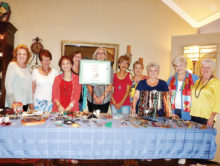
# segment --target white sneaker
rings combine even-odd
[[[184,165],[186,163],[186,159],[179,159],[178,162],[178,164]]]
[[[71,163],[74,164],[78,164],[80,162],[77,160],[73,160],[72,158]]]
[[[167,159],[169,158],[163,160],[167,161],[171,161],[171,159]]]

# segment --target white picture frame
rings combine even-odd
[[[88,60],[87,60],[80,60],[80,64],[79,79],[79,83],[81,84],[98,85],[106,85],[110,84],[111,77],[110,79],[111,71],[111,62],[109,61]]]

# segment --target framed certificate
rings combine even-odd
[[[109,61],[88,60],[80,60],[80,66],[79,79],[79,83],[82,84],[99,85],[106,85],[110,84],[111,65],[111,62]]]

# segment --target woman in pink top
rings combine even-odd
[[[53,107],[52,111],[54,112],[58,112],[79,111],[79,99],[81,90],[81,86],[79,83],[79,76],[75,74],[71,73],[73,72],[71,71],[73,62],[72,61],[69,56],[62,56],[59,62],[59,65],[63,73],[62,73],[56,77],[53,84],[52,93],[52,97]]]
[[[113,79],[113,88],[114,86],[113,93],[111,103],[111,109],[113,114],[120,113],[125,114],[129,114],[130,112],[130,107],[131,103],[129,98],[129,94],[132,83],[130,79],[130,74],[127,70],[129,66],[129,61],[128,57],[124,55],[119,58],[118,61],[119,72],[115,73]]]

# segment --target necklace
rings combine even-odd
[[[68,93],[71,93],[72,89],[72,82],[71,77],[72,79],[72,74],[71,72],[70,79],[66,79],[71,81],[66,81],[63,77],[64,85],[64,94],[66,97]]]
[[[49,66],[49,70],[45,70],[42,66],[42,70],[45,74],[46,73],[47,76],[50,71],[51,69]]]
[[[134,79],[133,79],[135,83],[137,83],[141,80],[143,80],[143,76],[142,75],[135,77],[134,75]]]
[[[198,84],[195,89],[195,97],[198,98],[199,98],[200,94],[202,89],[206,86],[213,76],[213,75],[207,80],[209,81],[205,81],[207,82],[200,88],[198,95],[197,96],[197,92],[198,86],[199,86],[202,79],[203,78],[200,79]]]
[[[158,78],[157,80],[152,80],[154,81],[147,79],[146,81],[148,85],[150,85],[152,87],[156,86],[159,82]]]
[[[77,67],[74,66],[72,69],[73,72],[78,75],[79,73],[79,67],[75,66]]]
[[[64,95],[67,96],[67,94],[71,92],[72,90],[72,81],[69,82],[64,80],[63,79],[64,83]]]

